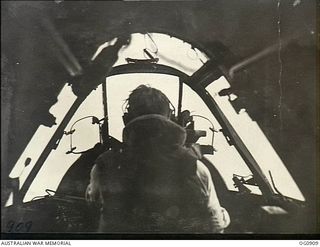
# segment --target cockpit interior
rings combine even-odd
[[[1,145],[1,222],[2,236],[9,238],[14,234],[47,234],[62,233],[75,234],[80,233],[104,239],[109,233],[94,235],[98,216],[95,209],[89,206],[85,199],[85,193],[90,177],[90,171],[96,159],[103,151],[113,148],[121,148],[123,123],[122,119],[125,101],[132,90],[141,84],[149,85],[164,92],[171,102],[172,120],[187,130],[186,146],[194,146],[201,155],[201,160],[209,170],[221,203],[229,213],[231,222],[224,232],[225,236],[236,234],[319,234],[319,158],[318,153],[319,121],[318,117],[319,77],[316,14],[317,2],[304,0],[250,1],[223,0],[203,1],[56,1],[1,1],[2,36]]]

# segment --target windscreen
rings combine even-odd
[[[306,200],[305,199],[297,185],[288,170],[275,150],[257,123],[251,119],[245,109],[242,109],[238,114],[234,109],[230,102],[236,95],[226,96],[221,96],[217,93],[223,89],[228,88],[231,86],[224,77],[222,77],[210,84],[206,89],[211,95],[227,118],[259,165],[271,184],[273,179],[274,186],[283,195],[303,201]]]

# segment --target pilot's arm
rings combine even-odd
[[[220,204],[219,200],[216,193],[214,185],[212,180],[211,175],[208,169],[202,162],[198,161],[197,164],[197,174],[198,176],[206,187],[206,193],[208,197],[208,201],[207,204],[211,219],[210,222],[212,230],[217,233],[222,233],[225,228],[230,224],[230,218],[228,213],[225,208],[221,207]]]

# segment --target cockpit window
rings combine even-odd
[[[258,162],[267,177],[270,169],[277,189],[285,195],[300,200],[304,200],[303,196],[289,173],[276,153],[256,123],[252,121],[245,112],[236,114],[227,97],[222,97],[217,94],[220,90],[229,86],[227,81],[222,77],[210,85],[206,89],[215,100],[245,143],[252,154]],[[214,165],[224,180],[228,189],[234,191],[238,190],[234,185],[233,176],[250,177],[251,172],[234,146],[230,146],[222,132],[218,122],[203,101],[191,88],[184,84],[182,104],[182,110],[189,110],[195,121],[195,129],[205,130],[207,135],[199,139],[198,144],[213,145],[216,150],[213,155],[205,155]],[[123,125],[122,117],[125,101],[132,90],[141,84],[146,84],[159,89],[167,95],[176,110],[178,103],[179,78],[171,75],[143,73],[137,74],[126,74],[107,77],[107,94],[109,131],[110,135],[121,141]],[[66,154],[70,149],[70,135],[63,135],[56,150],[52,151],[25,196],[24,201],[29,201],[45,194],[46,189],[56,190],[62,178],[71,165],[79,158],[80,154]],[[66,131],[74,129],[73,144],[77,151],[91,148],[99,141],[99,129],[91,123],[91,115],[101,120],[103,116],[103,110],[101,86],[100,86],[90,94],[77,111],[67,126]],[[20,183],[23,183],[33,166],[38,156],[34,152],[36,146],[43,148],[51,136],[46,132],[41,133],[41,126],[20,158],[10,176],[15,177],[20,177]],[[52,110],[61,108],[57,105],[71,105],[75,98],[69,87],[66,86],[66,92],[62,91],[57,104]],[[250,187],[251,193],[261,194],[259,187],[246,185]],[[23,169],[23,162],[27,157],[31,157],[31,164]],[[55,112],[59,122],[65,114]],[[87,117],[82,122],[71,127],[76,121]],[[43,127],[47,131],[54,131],[49,128]]]
[[[124,110],[125,105],[125,101],[133,90],[141,84],[145,84],[156,88],[164,92],[174,106],[177,108],[178,96],[178,78],[174,76],[168,75],[158,74],[138,73],[140,74],[126,74],[108,77],[107,80],[108,113],[109,115],[109,129],[110,135],[121,141],[122,141],[122,130],[124,127],[122,117]]]
[[[72,92],[70,86],[65,85],[61,91],[58,97],[58,101],[55,105],[51,107],[50,112],[56,117],[56,121],[57,125],[52,126],[51,128],[40,125],[29,142],[24,151],[19,158],[13,168],[8,177],[15,178],[19,178],[20,189],[23,184],[28,176],[30,172],[33,168],[41,153],[47,144],[70,107],[74,101],[76,97]],[[37,189],[33,194],[30,190],[31,194],[25,198],[25,201],[29,201],[34,197],[39,195],[39,190]],[[25,164],[26,160],[29,160],[27,167]],[[44,189],[41,194],[40,195],[44,193]],[[10,205],[10,202],[6,203]]]
[[[58,97],[58,102],[49,111],[56,116],[57,125],[51,128],[40,126],[15,165],[10,175],[11,178],[19,178],[20,189],[49,140],[52,136],[57,127],[61,122],[67,111],[70,108],[76,97],[71,90],[71,87],[66,85]],[[79,158],[80,154],[66,154],[70,149],[70,135],[64,134],[61,139],[56,149],[52,150],[30,187],[23,201],[26,202],[46,195],[45,189],[50,189],[55,190],[58,186],[62,178],[71,165]],[[73,146],[76,147],[75,151],[83,151],[92,148],[99,140],[99,131],[96,126],[91,124],[91,119],[88,118],[74,126],[75,131],[73,135]],[[80,119],[89,116],[94,116],[99,119],[103,118],[102,94],[100,86],[90,94],[78,109],[69,123],[65,131],[69,131],[74,123]],[[31,158],[30,164],[24,168],[25,159]],[[11,204],[8,201],[7,205]]]
[[[96,90],[92,91],[73,116],[65,131],[74,131],[73,140],[73,146],[70,146],[70,135],[65,132],[56,149],[51,152],[40,171],[31,185],[25,197],[24,202],[44,196],[46,189],[56,189],[65,173],[81,154],[70,153],[74,147],[76,152],[92,148],[100,139],[98,126],[89,122],[94,118],[99,120],[104,118],[101,85]],[[228,100],[233,100],[237,96],[218,96],[219,91],[230,86],[226,78],[222,77],[206,87],[207,92],[212,96],[259,165],[271,184],[270,173],[271,172],[275,186],[283,195],[300,200],[305,199],[287,169],[257,124],[249,116],[244,110],[237,114]],[[238,176],[243,178],[250,177],[252,173],[234,146],[230,146],[223,133],[220,125],[204,102],[191,88],[184,84],[182,104],[182,110],[189,110],[195,121],[195,129],[205,130],[207,135],[199,139],[198,144],[213,145],[216,150],[213,155],[205,155],[214,165],[222,177],[228,189],[232,191],[239,190],[235,187],[233,177]],[[147,59],[156,58],[159,64],[167,65],[190,75],[199,70],[208,59],[204,54],[189,44],[165,34],[132,34],[132,39],[130,45],[120,50],[119,57],[114,67],[132,62],[131,58],[142,61]],[[177,111],[178,106],[179,78],[172,75],[148,73],[132,73],[107,77],[107,95],[109,134],[122,142],[122,130],[124,126],[122,119],[125,101],[132,90],[141,84],[146,84],[161,90],[170,100]],[[11,172],[10,177],[15,178],[19,177],[21,187],[57,127],[48,128],[40,126]],[[56,105],[52,107],[51,111],[57,118],[58,125],[76,98],[68,85],[61,92]],[[259,187],[247,185],[253,194],[261,194]],[[112,45],[116,40],[104,43],[104,46]],[[74,126],[75,121],[83,119]],[[26,159],[30,163],[25,167]],[[99,53],[99,48],[93,58]]]
[[[193,47],[189,44],[167,34],[151,33],[144,34],[136,33],[131,35],[131,40],[130,44],[119,51],[119,57],[114,66],[122,65],[135,60],[127,60],[129,59],[144,60],[152,58],[158,59],[156,63],[169,66],[181,71],[188,75],[191,75],[199,69],[208,59],[204,53]],[[98,54],[102,47],[106,47],[113,44],[116,40],[111,40],[111,41],[104,43],[97,51],[94,55],[93,60]]]
[[[226,96],[219,96],[218,92],[224,88],[228,88],[231,86],[224,77],[222,77],[210,84],[206,89],[212,96],[228,119],[233,127],[247,147],[248,149],[259,165],[271,184],[273,179],[276,189],[282,194],[289,197],[304,201],[305,199],[289,172],[276,152],[256,122],[251,119],[247,112],[243,108],[238,114],[234,109],[229,100],[233,100]]]
[[[195,121],[195,129],[200,130],[206,130],[206,137],[201,137],[197,143],[204,145],[211,145],[213,140],[213,145],[216,151],[213,155],[205,155],[215,166],[224,180],[228,189],[234,191],[238,191],[232,179],[234,174],[245,176],[250,176],[252,173],[234,147],[229,145],[225,137],[221,131],[221,127],[209,109],[198,95],[188,86],[184,84],[183,89],[182,110],[189,110]],[[109,77],[107,80],[107,85],[109,108],[108,110],[110,118],[109,123],[110,128],[109,130],[111,135],[122,141],[122,129],[124,126],[121,118],[123,113],[122,109],[126,99],[132,90],[141,84],[147,84],[160,90],[166,94],[177,110],[178,101],[179,79],[175,76],[159,74],[126,74]],[[256,186],[249,185],[251,192],[255,194],[261,194],[260,189]]]

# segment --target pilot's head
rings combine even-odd
[[[140,116],[150,114],[158,114],[167,117],[168,119],[171,117],[172,111],[170,108],[170,102],[168,98],[159,90],[145,85],[141,85],[134,89],[131,93],[126,101],[126,108],[125,106],[126,111],[123,116],[123,120],[125,125],[134,119]]]

